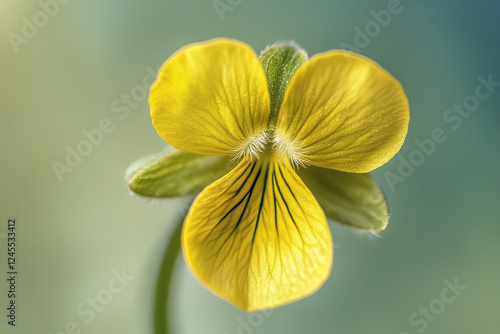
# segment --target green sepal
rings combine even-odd
[[[306,168],[302,168],[297,172],[304,182],[311,191],[324,211],[328,218],[356,229],[367,232],[375,232],[384,230],[387,226],[388,222],[388,209],[384,195],[376,183],[369,174],[354,174],[310,166]]]
[[[201,155],[177,150],[173,152],[164,152],[143,158],[137,161],[130,166],[126,172],[126,176],[130,189],[138,195],[149,197],[169,197],[182,196],[197,193],[204,189],[208,185],[215,181],[229,172],[236,166],[237,162],[232,160],[229,156],[217,156]]]
[[[307,61],[307,53],[301,48],[293,42],[283,42],[274,44],[270,46],[260,54],[259,59],[266,75],[270,97],[271,110],[269,120],[267,126],[268,130],[273,130],[276,126],[280,108],[288,85],[293,75],[297,69]]]

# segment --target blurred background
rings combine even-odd
[[[2,0],[0,7],[0,116],[0,274],[1,333],[153,333],[153,311],[156,282],[165,250],[186,199],[148,200],[132,196],[123,177],[126,169],[137,158],[163,150],[166,145],[151,125],[146,93],[160,64],[183,45],[222,36],[239,39],[251,45],[258,53],[273,41],[294,40],[312,55],[332,49],[349,48],[377,61],[401,82],[410,101],[411,119],[407,140],[394,160],[372,173],[387,196],[391,213],[390,225],[380,238],[357,233],[331,222],[336,252],[332,275],[322,289],[308,299],[265,313],[248,314],[210,293],[194,279],[179,256],[168,307],[173,333],[369,333],[373,334],[448,333],[499,333],[500,327],[500,113],[500,3],[496,1],[417,0],[309,1],[222,0],[196,1],[32,1]],[[17,219],[17,327],[7,326],[6,237],[8,218]],[[435,129],[442,129],[446,139],[425,155],[415,141],[430,140]],[[82,143],[95,128],[104,133],[89,147]],[[70,152],[79,149],[88,155],[65,162]],[[460,285],[446,295],[441,292],[450,285]]]

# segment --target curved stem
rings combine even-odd
[[[154,311],[153,315],[154,329],[155,334],[169,334],[168,308],[167,307],[172,279],[176,261],[180,252],[181,244],[181,234],[183,222],[186,216],[184,213],[180,218],[174,231],[170,238],[165,254],[160,267],[156,288],[156,293],[154,299]]]

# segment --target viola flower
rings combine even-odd
[[[249,46],[236,40],[218,39],[186,46],[169,58],[161,69],[150,93],[151,115],[155,129],[166,142],[182,151],[150,158],[129,170],[129,183],[132,190],[143,195],[160,197],[186,194],[202,190],[192,205],[183,225],[182,244],[185,259],[193,274],[210,290],[248,312],[280,306],[305,297],[317,291],[330,275],[333,259],[333,243],[326,216],[365,231],[379,231],[387,227],[387,207],[380,190],[366,173],[383,165],[396,154],[404,142],[409,122],[409,109],[407,99],[399,82],[372,60],[351,52],[336,50],[319,54],[308,60],[305,52],[293,43],[284,43],[271,46],[258,57]],[[214,172],[229,166],[232,170],[212,183]]]

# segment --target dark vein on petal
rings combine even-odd
[[[267,181],[269,170],[269,163],[267,166],[266,173],[264,177],[264,183],[262,192],[261,199],[259,206],[259,208],[256,221],[253,235],[251,243],[251,251],[252,251],[258,226],[259,225],[260,217],[262,212],[265,194],[267,185]]]

